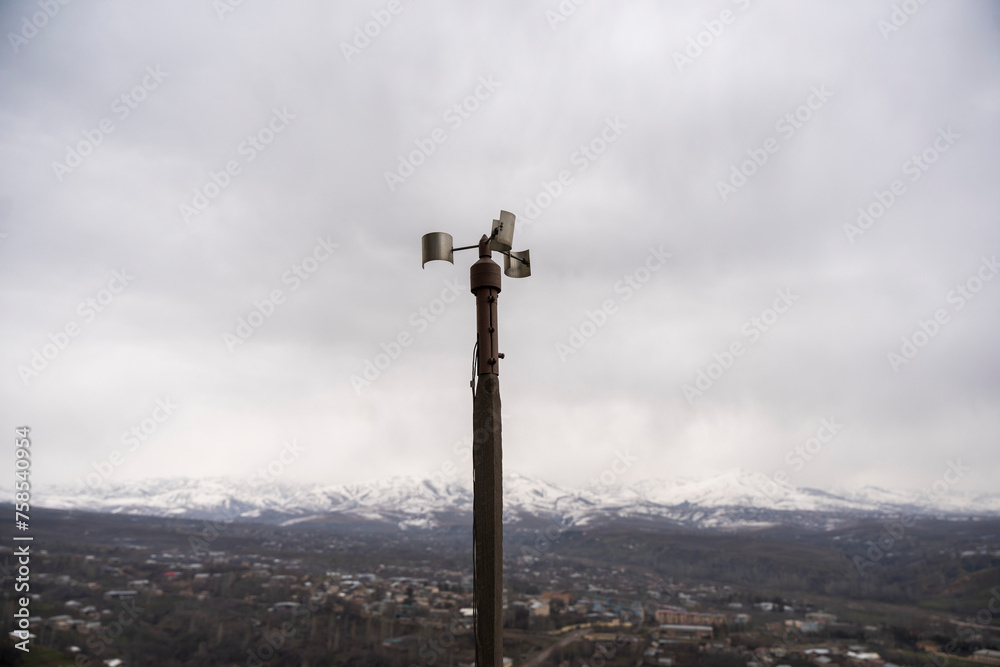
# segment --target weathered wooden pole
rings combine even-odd
[[[476,633],[476,667],[502,667],[502,535],[502,460],[501,407],[498,376],[499,362],[503,355],[498,351],[497,301],[501,286],[501,268],[492,260],[491,239],[484,234],[479,244],[480,259],[470,268],[471,291],[476,296],[477,312],[478,371],[473,410],[474,443],[473,450],[474,484],[473,512]]]

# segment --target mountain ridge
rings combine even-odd
[[[516,472],[504,474],[504,522],[515,525],[533,518],[568,526],[589,526],[625,518],[699,528],[743,529],[782,525],[799,525],[817,528],[830,527],[854,520],[914,514],[952,518],[975,516],[1000,516],[1000,494],[941,494],[929,503],[921,494],[894,492],[871,486],[849,492],[834,492],[793,486],[760,473],[736,469],[706,478],[681,478],[670,480],[641,480],[629,484],[607,485],[592,482],[583,488],[572,489]],[[336,485],[263,483],[251,485],[245,481],[222,478],[177,478],[108,482],[97,488],[82,485],[34,490],[32,503],[46,508],[203,519],[227,518],[275,523],[302,523],[336,515],[357,520],[397,524],[401,528],[427,528],[466,521],[472,511],[472,482],[396,476],[373,481]]]

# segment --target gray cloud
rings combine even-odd
[[[803,485],[924,488],[957,456],[974,467],[962,490],[991,490],[1000,468],[996,332],[1000,281],[985,281],[971,300],[953,296],[1000,248],[995,191],[1000,138],[1000,38],[993,2],[926,3],[892,32],[893,2],[788,5],[764,2],[584,4],[553,29],[547,16],[559,3],[424,4],[406,1],[348,63],[343,47],[389,4],[243,3],[220,19],[210,1],[122,7],[108,3],[66,4],[29,38],[14,38],[40,9],[36,2],[6,3],[0,13],[6,41],[0,53],[1,90],[0,291],[5,337],[0,388],[7,428],[30,423],[36,438],[33,478],[40,483],[75,482],[121,445],[120,435],[149,418],[158,398],[170,397],[179,407],[115,470],[116,477],[245,475],[293,437],[307,450],[287,472],[289,478],[337,483],[438,470],[470,427],[469,376],[475,321],[467,274],[475,253],[419,269],[419,238],[426,231],[448,231],[462,245],[475,242],[502,208],[518,214],[517,246],[532,249],[532,278],[505,281],[500,303],[506,467],[571,485],[593,479],[627,446],[640,461],[630,479],[711,472],[737,466],[768,473],[787,468],[786,453],[815,434],[823,418],[836,417],[845,429],[790,480]],[[224,338],[276,289],[284,301],[231,353]],[[941,308],[949,318],[908,362],[894,370],[889,358]],[[18,371],[71,323],[81,330],[26,384]],[[746,350],[690,402],[682,389],[735,344]],[[357,392],[350,382],[402,335],[410,341],[370,385]],[[136,278],[87,322],[86,307],[123,267]],[[101,128],[102,119],[114,126],[69,174],[52,168]],[[891,190],[894,179],[904,188],[861,235],[844,229]],[[313,253],[320,237],[338,248],[293,290],[295,268]],[[616,308],[577,351],[572,338],[609,299]],[[923,169],[911,163],[950,128],[956,138]],[[768,325],[777,290],[791,290],[798,300]],[[651,246],[672,253],[662,269],[642,274]],[[399,173],[400,159],[422,163],[391,190],[385,172]],[[795,121],[787,120],[823,87],[833,94]],[[732,168],[753,173],[722,201],[719,182],[733,183]],[[437,304],[449,279],[460,285],[457,301]],[[208,205],[186,222],[180,205],[195,206],[202,195]],[[269,128],[276,109],[289,118],[280,132]]]

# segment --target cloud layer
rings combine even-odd
[[[342,483],[442,470],[471,431],[470,365],[474,340],[474,301],[467,287],[473,250],[420,269],[420,235],[445,230],[462,246],[475,243],[503,208],[518,215],[514,249],[531,248],[532,277],[504,282],[500,302],[505,468],[572,485],[598,477],[625,448],[637,460],[628,480],[702,474],[738,467],[768,474],[785,470],[793,484],[825,488],[872,484],[915,491],[930,485],[957,459],[974,468],[961,490],[990,491],[1000,473],[997,332],[1000,318],[998,167],[1000,163],[1000,11],[992,2],[693,3],[455,3],[201,2],[146,4],[13,2],[0,9],[6,41],[1,55],[0,306],[5,314],[0,388],[5,428],[32,426],[34,479],[40,483],[74,483],[118,452],[111,477],[249,475],[294,439],[305,452],[285,471],[287,481]],[[843,425],[823,441],[823,419]]]

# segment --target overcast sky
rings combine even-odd
[[[958,460],[965,471],[950,487],[961,492],[994,491],[1000,474],[1000,265],[1000,5],[994,0],[785,2],[754,0],[699,2],[283,2],[42,3],[17,0],[0,8],[0,307],[4,313],[0,397],[4,433],[31,426],[33,479],[39,485],[178,476],[247,476],[283,457],[279,481],[350,483],[404,474],[472,477],[463,449],[471,432],[470,376],[475,323],[468,271],[474,251],[420,267],[420,238],[425,232],[448,231],[459,245],[475,244],[503,209],[517,214],[514,249],[531,249],[532,277],[505,280],[499,302],[505,468],[575,487],[602,477],[620,482],[747,469],[821,488],[927,489]]]

